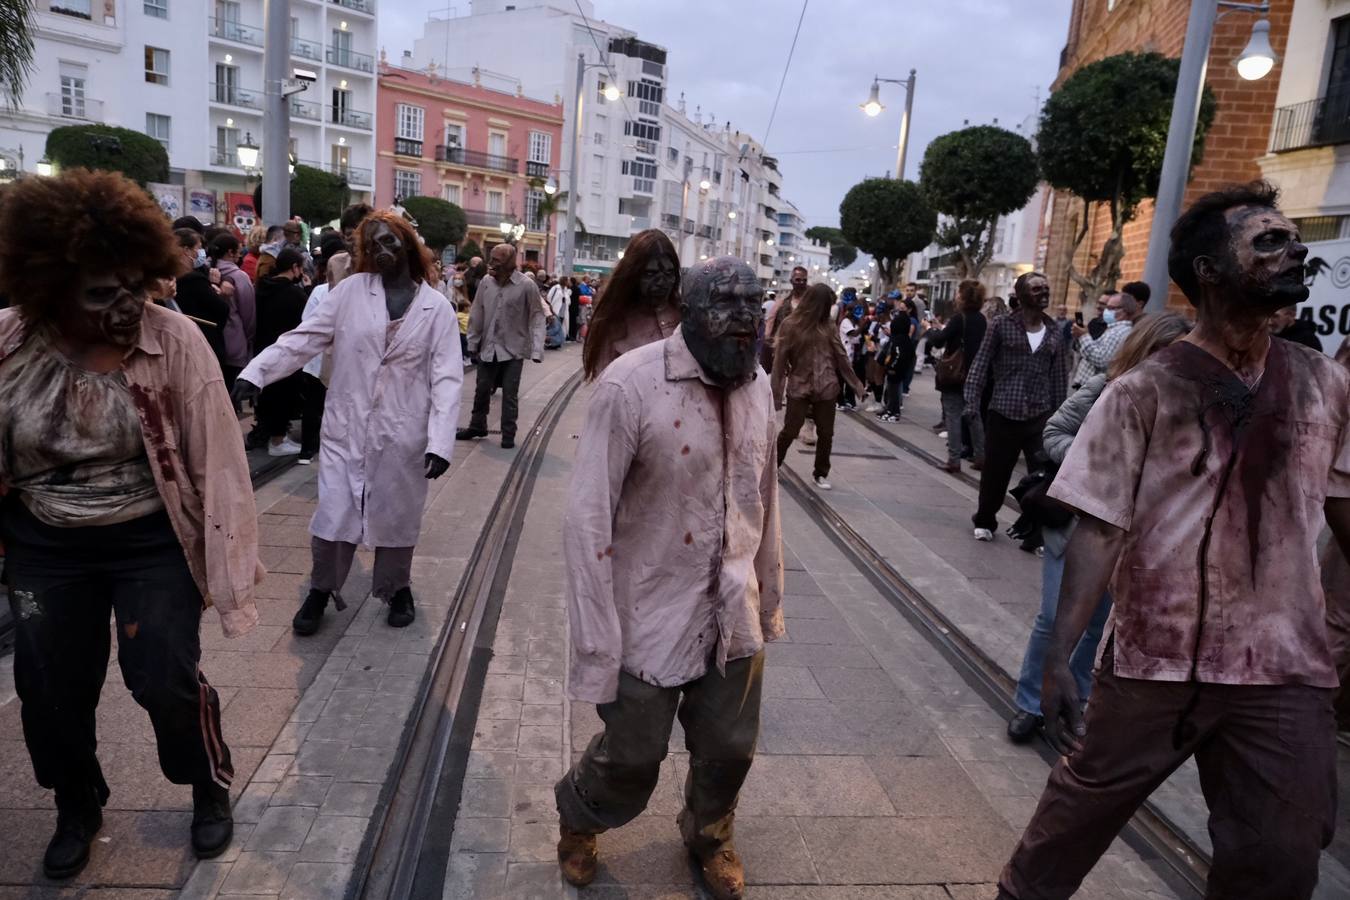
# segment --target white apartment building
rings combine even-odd
[[[1325,262],[1325,269],[1313,280],[1309,300],[1300,306],[1299,315],[1314,322],[1325,351],[1333,354],[1350,333],[1350,209],[1350,0],[1326,0],[1318,3],[1302,2],[1294,3],[1278,92],[1269,154],[1257,160],[1265,177],[1281,189],[1281,207],[1300,227],[1302,239],[1310,248],[1310,257]]]
[[[799,265],[806,267],[812,283],[829,280],[830,245],[806,237],[807,223],[796,206],[790,201],[786,201],[778,213],[779,228],[776,241],[777,257],[775,287],[787,284],[793,268]]]
[[[700,260],[723,255],[727,252],[727,235],[734,231],[734,220],[727,217],[730,207],[728,200],[733,194],[732,166],[729,161],[735,156],[727,132],[697,109],[690,118],[682,95],[676,105],[664,107],[662,118],[666,141],[659,168],[660,181],[655,222],[674,242],[683,265],[688,266]]]
[[[262,143],[263,53],[263,0],[37,0],[35,67],[17,109],[0,111],[0,156],[15,169],[22,149],[23,169],[35,172],[49,132],[58,126],[96,122],[141,131],[161,141],[169,153],[169,185],[155,190],[162,203],[222,223],[233,218],[225,196],[231,192],[250,193],[257,180],[241,166],[236,148],[250,136],[257,145]],[[371,190],[374,159],[375,64],[375,0],[290,0],[291,63],[317,73],[318,81],[291,99],[290,150],[298,162],[345,175],[356,197]]]

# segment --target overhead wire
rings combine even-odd
[[[779,105],[786,80],[789,71],[808,5],[810,0],[803,0],[802,7],[780,81],[778,89],[761,145],[767,148],[769,143],[769,138]]]

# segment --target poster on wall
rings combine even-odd
[[[246,239],[249,232],[255,225],[257,218],[254,207],[252,195],[248,193],[230,192],[225,195],[226,213],[227,217],[226,224],[234,235],[242,241]]]
[[[204,224],[211,224],[216,223],[216,208],[217,202],[215,190],[194,189],[189,192],[188,200],[189,214],[194,216]]]
[[[1309,242],[1308,264],[1317,271],[1311,281],[1309,299],[1298,307],[1299,317],[1312,323],[1326,353],[1333,355],[1350,334],[1350,240]]]
[[[180,185],[174,185],[149,182],[147,187],[169,219],[176,219],[184,215],[184,187]]]

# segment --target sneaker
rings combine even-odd
[[[864,412],[877,412],[883,409],[882,404],[874,401],[865,404],[863,408]]]
[[[831,484],[822,476],[814,476],[814,482],[818,489],[827,491],[832,489]]]
[[[939,439],[945,440],[949,437],[949,432],[943,431],[938,434]]]
[[[191,827],[191,841],[194,852],[198,859],[210,859],[221,855],[227,848],[232,838],[233,826],[228,789],[213,783],[193,786],[193,817]]]
[[[983,542],[992,542],[994,539],[994,534],[990,529],[982,528],[975,528],[973,534],[976,541]]]
[[[314,454],[307,451],[302,451],[297,460],[297,464],[302,465],[311,465]]]
[[[301,453],[302,449],[299,444],[287,437],[278,443],[268,443],[268,453],[269,457],[280,457],[297,455]]]
[[[836,412],[843,412],[848,411],[849,407],[842,403],[836,403]]]
[[[584,887],[593,881],[597,871],[598,855],[596,835],[574,832],[564,825],[559,825],[560,836],[557,846],[557,854],[561,871],[566,881],[577,887]]]
[[[293,630],[297,635],[306,636],[313,635],[318,629],[330,596],[329,592],[311,589],[307,595],[300,609],[295,615],[292,624]]]
[[[403,628],[411,624],[415,618],[414,600],[409,587],[402,587],[389,600],[389,609],[387,617],[387,625],[396,628]]]

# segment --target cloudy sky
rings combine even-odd
[[[905,90],[900,85],[881,85],[885,111],[873,120],[857,108],[865,100],[873,76],[904,78],[912,67],[918,74],[906,175],[914,180],[927,142],[965,123],[1034,127],[1034,115],[1055,74],[1066,35],[1071,0],[810,0],[767,146],[779,158],[786,195],[812,224],[837,225],[839,200],[856,181],[892,170]],[[691,114],[695,106],[763,139],[801,8],[800,0],[595,0],[597,16],[636,31],[639,37],[669,50],[668,95],[673,102],[683,91]],[[447,0],[403,0],[382,3],[379,41],[393,60],[419,36],[429,11],[445,14]],[[492,64],[492,69],[510,73],[509,56]],[[514,47],[508,52],[545,52],[548,48]],[[458,12],[467,13],[469,0],[458,0]]]

